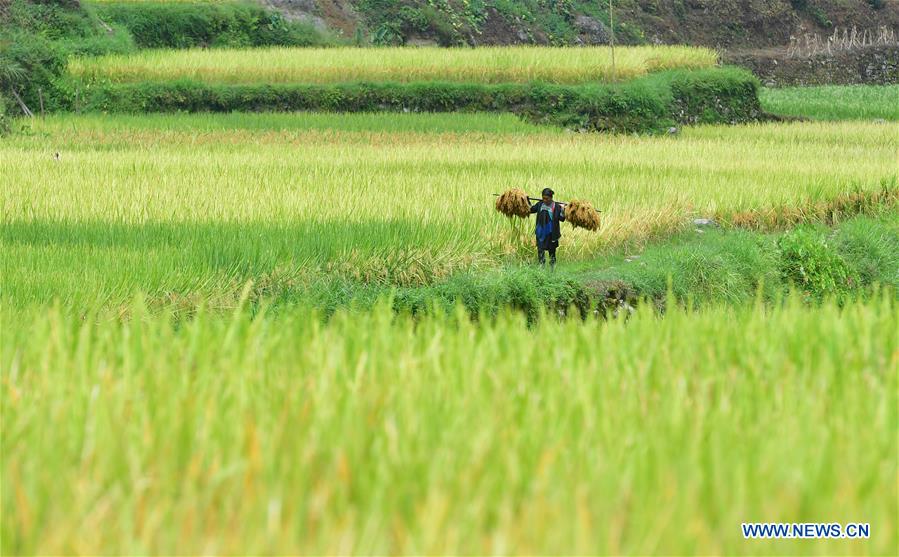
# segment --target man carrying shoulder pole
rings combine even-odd
[[[556,262],[556,251],[561,234],[560,229],[560,222],[565,221],[564,209],[562,205],[553,201],[554,191],[546,187],[542,192],[542,200],[531,206],[530,212],[537,214],[535,231],[538,256],[538,260],[541,265],[545,265],[545,254],[548,250],[550,257],[550,264],[553,269]]]

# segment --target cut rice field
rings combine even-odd
[[[684,129],[678,137],[585,135],[538,129],[499,115],[283,115],[59,116],[36,122],[32,133],[1,140],[0,149],[4,306],[46,305],[56,300],[75,308],[116,307],[140,291],[151,297],[234,302],[247,281],[299,284],[313,276],[332,275],[380,285],[429,283],[460,270],[477,270],[531,257],[531,221],[520,221],[517,227],[493,210],[494,194],[516,186],[534,195],[549,185],[561,200],[587,199],[603,211],[598,232],[563,228],[562,260],[585,260],[614,248],[682,230],[693,217],[764,216],[756,223],[763,227],[820,218],[830,202],[853,191],[872,194],[896,186],[898,137],[890,127],[871,123],[809,123]]]
[[[74,314],[55,308],[12,312],[2,334],[2,554],[716,554],[862,555],[894,553],[897,527],[896,431],[899,384],[899,309],[893,296],[876,296],[841,308],[831,302],[809,307],[793,299],[784,305],[670,309],[663,318],[645,307],[627,320],[558,321],[545,317],[529,328],[520,313],[474,323],[463,317],[396,318],[388,305],[367,313],[340,313],[324,324],[305,308],[274,316],[265,312],[201,313],[186,320],[147,310],[143,300],[130,304],[128,320],[101,312]],[[870,539],[743,539],[741,522],[868,522]]]
[[[716,65],[717,55],[711,49],[684,46],[616,47],[614,71],[609,47],[510,47],[452,48],[285,48],[146,50],[131,54],[76,58],[69,63],[69,74],[84,81],[129,82],[189,79],[218,84],[267,83],[305,83],[322,84],[346,82],[379,81],[404,82],[431,81],[489,83],[525,82],[538,81],[563,84],[575,84],[603,81],[623,81],[662,70],[707,68]]]

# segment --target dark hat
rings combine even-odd
[[[554,191],[552,189],[548,188],[544,188],[542,191],[542,195],[551,197],[554,195]]]

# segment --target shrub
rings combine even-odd
[[[98,56],[106,54],[124,54],[135,51],[137,48],[131,34],[121,26],[114,24],[112,33],[99,33],[93,36],[69,38],[61,40],[57,44],[69,55],[77,55]]]
[[[134,44],[128,32],[120,28],[108,31],[100,26],[95,17],[76,0],[13,0],[5,11],[0,12],[0,95],[7,95],[8,109],[19,112],[19,105],[10,101],[17,94],[34,113],[40,109],[42,97],[45,110],[65,109],[71,105],[67,86],[62,80],[68,55],[73,54],[98,55],[112,53],[126,53],[134,50]]]
[[[781,273],[784,280],[798,287],[808,296],[819,300],[827,296],[833,296],[840,299],[847,297],[858,284],[860,279],[858,275],[831,245],[823,231],[810,226],[802,226],[783,235],[777,242],[781,255]]]
[[[833,244],[838,252],[852,267],[863,285],[868,286],[877,283],[894,287],[899,289],[899,227],[891,227],[876,219],[860,217],[849,221],[840,227],[834,239]]]
[[[820,7],[814,6],[808,9],[808,12],[818,25],[825,27],[832,27],[833,24],[826,14]]]
[[[59,40],[69,38],[79,38],[93,36],[98,31],[88,13],[80,8],[80,4],[76,1],[54,0],[31,1],[27,0],[13,0],[10,4],[4,21],[0,20],[6,27],[17,32],[37,35],[49,40]]]
[[[334,43],[334,39],[308,23],[287,21],[278,13],[251,3],[237,2],[178,2],[148,1],[144,2],[106,2],[96,5],[97,13],[102,19],[120,24],[131,32],[137,45],[144,48],[232,47],[273,45],[294,46],[326,45]]]
[[[61,47],[38,35],[14,32],[9,37],[0,50],[0,94],[5,94],[11,97],[16,93],[33,112],[39,109],[41,95],[47,111],[67,107],[67,102],[58,83],[58,78],[65,71],[66,59],[65,52]]]

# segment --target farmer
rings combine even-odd
[[[554,267],[556,260],[556,251],[561,234],[560,229],[560,222],[565,221],[564,210],[562,205],[553,201],[554,191],[548,187],[542,190],[542,199],[531,207],[530,212],[537,214],[535,233],[539,263],[545,266],[545,252],[548,251],[550,256],[550,266]]]

